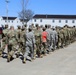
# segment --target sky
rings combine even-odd
[[[76,0],[28,0],[28,3],[26,8],[29,9],[31,9],[34,13],[35,14],[50,14],[53,15],[51,14],[55,15],[53,14],[58,15],[76,15]],[[9,16],[11,16],[18,17],[18,13],[21,11],[22,7],[22,0],[9,0],[8,7],[8,12],[9,10],[8,15]],[[6,16],[6,4],[5,0],[0,0],[0,16]]]

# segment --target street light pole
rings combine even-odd
[[[9,1],[8,0],[4,0],[6,1],[6,9],[7,21],[7,25],[8,23],[8,5]]]

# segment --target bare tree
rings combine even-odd
[[[26,10],[25,11],[25,18],[28,20],[32,19],[32,18],[34,14],[34,12],[32,10],[28,9]]]
[[[27,7],[29,0],[22,0],[22,8],[21,12],[18,13],[19,17],[23,20],[23,26],[25,21],[27,24],[27,21],[31,19],[33,17],[34,13],[32,10],[28,9],[27,8]]]

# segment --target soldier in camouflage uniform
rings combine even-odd
[[[64,32],[62,27],[60,30],[59,38],[60,36],[60,47],[63,48],[64,46]]]
[[[16,26],[18,27],[16,31],[16,35],[18,46],[17,48],[18,52],[17,51],[16,55],[18,59],[21,49],[21,39],[20,41],[21,33],[21,26]]]
[[[1,56],[7,46],[8,40],[7,32],[8,33],[9,32],[8,25],[5,25],[5,29],[3,31],[2,37],[3,37],[1,41],[1,46],[0,50],[0,54]]]
[[[56,29],[58,36],[57,47],[58,50],[60,47],[60,27],[56,27]]]
[[[76,29],[74,25],[72,28],[73,34],[73,38],[72,36],[73,39],[73,43],[75,40]]]
[[[13,57],[13,56],[15,53],[17,49],[16,50],[17,46],[17,42],[16,31],[15,31],[13,26],[11,26],[9,31],[8,34],[8,40],[9,38],[8,43],[8,51],[7,62],[10,62]]]
[[[68,41],[67,43],[68,39],[67,41],[68,34],[67,29],[67,25],[65,25],[63,29],[64,33],[64,43],[66,47],[68,44],[67,45]]]
[[[25,35],[26,31],[25,33],[25,27],[23,25],[20,32],[20,38],[18,40],[18,45],[19,45],[17,53],[16,52],[17,58],[19,56],[20,52],[24,55],[25,51]]]
[[[37,26],[36,24],[36,29],[34,31],[36,43],[35,56],[37,54],[38,57],[42,57],[41,53],[42,55],[41,48],[41,31],[38,24]]]

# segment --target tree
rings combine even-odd
[[[32,10],[28,9],[26,9],[27,5],[29,0],[22,0],[22,8],[21,12],[18,13],[21,20],[22,18],[23,22],[23,25],[26,20],[26,25],[27,23],[31,18],[32,20],[32,18],[34,14],[34,12]]]
[[[32,19],[32,18],[34,14],[34,12],[32,10],[28,9],[26,10],[25,11],[25,18],[28,20]]]
[[[19,12],[19,16],[22,20],[23,18],[28,21],[31,19],[32,19],[32,18],[34,14],[34,12],[32,10],[28,9],[24,11],[22,10],[23,11]]]

